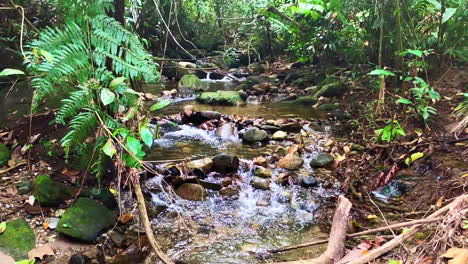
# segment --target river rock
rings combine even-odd
[[[292,132],[297,133],[302,129],[302,125],[298,121],[294,121],[292,122],[288,122],[280,125],[281,130],[288,132]]]
[[[222,138],[223,139],[228,139],[234,136],[237,136],[238,132],[237,128],[235,124],[231,122],[227,122],[229,123],[225,123],[216,129],[215,134],[217,136]]]
[[[270,125],[262,125],[260,128],[263,130],[271,132],[275,132],[280,130],[280,128],[276,126]]]
[[[312,159],[310,163],[310,166],[313,168],[318,168],[329,167],[333,164],[334,160],[334,159],[330,154],[325,152],[320,152],[317,157]]]
[[[287,135],[288,136],[286,132],[279,130],[280,131],[276,131],[272,136],[272,139],[275,140],[283,140],[287,139]]]
[[[175,190],[176,194],[180,197],[186,200],[197,201],[202,201],[206,200],[206,191],[202,185],[198,184],[188,183],[184,183]]]
[[[245,83],[248,89],[252,88],[255,85],[262,83],[270,82],[270,79],[268,77],[264,76],[250,76],[246,79]]]
[[[283,156],[286,155],[287,155],[288,151],[288,149],[286,147],[282,146],[278,146],[275,151],[277,153]]]
[[[247,97],[246,102],[248,104],[253,104],[255,105],[260,103],[258,96],[252,95],[251,95]]]
[[[305,105],[311,106],[317,103],[317,98],[316,98],[312,96],[302,96],[293,101],[294,104]]]
[[[224,197],[228,197],[230,198],[235,197],[239,195],[239,190],[235,188],[231,187],[224,187],[218,192]]]
[[[297,72],[294,72],[289,74],[285,77],[284,82],[284,83],[289,84],[294,81],[301,77]]]
[[[269,168],[259,167],[257,168],[256,168],[255,172],[255,176],[257,176],[263,178],[270,178],[272,177],[272,173],[270,169]]]
[[[112,210],[117,209],[118,205],[117,201],[115,197],[108,188],[92,188],[90,189],[85,191],[80,194],[81,197],[89,197],[101,202],[102,203],[108,208]]]
[[[270,179],[266,179],[258,177],[253,177],[251,181],[251,185],[255,188],[257,189],[268,190],[270,189]]]
[[[0,167],[6,164],[10,158],[10,152],[9,150],[4,144],[0,143]]]
[[[315,93],[313,97],[316,98],[320,97],[321,96],[330,98],[332,97],[336,97],[341,96],[344,92],[344,84],[340,81],[334,81],[336,82],[329,83],[325,85],[324,85]]]
[[[228,174],[237,172],[237,171],[239,167],[239,161],[238,157],[230,155],[221,154],[214,157],[213,158],[213,163],[212,170],[223,174]]]
[[[251,128],[249,128],[242,136],[243,141],[247,143],[263,142],[268,141],[268,133],[263,130],[261,130],[255,127]]]
[[[194,94],[195,92],[204,91],[208,87],[204,87],[200,79],[194,74],[184,74],[178,83],[178,90],[183,94]]]
[[[258,166],[265,167],[265,169],[268,165],[268,162],[266,158],[262,156],[260,156],[253,159],[253,164]]]
[[[64,184],[53,180],[51,178],[49,175],[38,175],[34,182],[34,195],[38,202],[39,201],[41,205],[47,205],[45,206],[53,205],[57,205],[61,203],[66,200],[73,198],[75,191],[73,187]]]
[[[308,175],[302,175],[304,176],[299,176],[299,183],[304,187],[312,187],[317,185],[318,183],[318,182],[315,178],[315,177]]]
[[[240,95],[239,91],[218,91],[216,92],[204,92],[202,93],[197,97],[197,101],[204,104],[217,105],[237,105],[237,104],[242,102],[243,101]]]
[[[18,261],[28,258],[28,252],[35,247],[35,235],[33,231],[27,222],[23,219],[16,219],[6,223],[6,228],[4,232],[0,236],[0,251]]]
[[[98,202],[90,198],[80,197],[73,206],[67,209],[63,215],[58,225],[57,230],[58,232],[79,240],[90,242],[94,241],[101,231],[114,225],[115,223],[115,215],[107,208]]]
[[[189,62],[178,62],[177,65],[177,73],[179,76],[183,76],[187,74],[193,74],[195,69],[196,69],[197,65],[195,63]]]
[[[278,166],[285,169],[290,170],[294,170],[298,169],[303,166],[304,161],[303,160],[302,158],[296,155],[292,154],[288,154],[278,162]]]
[[[212,159],[207,157],[202,159],[196,160],[191,161],[186,164],[187,168],[190,170],[200,169],[206,173],[208,173],[211,169],[213,165],[213,161]]]
[[[221,117],[221,113],[220,113],[216,111],[201,111],[203,112],[199,112],[201,116],[207,118],[209,120],[219,120]]]

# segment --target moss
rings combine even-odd
[[[195,90],[203,90],[202,87],[202,83],[200,79],[194,74],[187,74],[183,76],[182,77],[178,83],[178,87],[179,89],[184,88]]]
[[[243,102],[238,91],[218,91],[216,92],[205,92],[199,95],[197,99],[200,102],[205,104],[216,105],[235,105],[239,102]]]
[[[7,223],[5,231],[0,235],[0,251],[1,251],[17,260],[21,260],[27,258],[27,254],[30,250],[34,248],[35,244],[35,235],[27,222],[23,219],[17,219]]]
[[[293,101],[294,104],[307,105],[313,105],[317,103],[317,99],[315,97],[311,96],[302,96]]]
[[[10,158],[10,152],[9,150],[4,144],[0,143],[0,166],[2,166],[7,163]]]
[[[74,192],[74,188],[70,186],[52,180],[49,175],[40,175],[35,179],[34,186],[34,195],[37,200],[43,205],[56,205],[66,200],[73,198]]]
[[[338,105],[331,103],[324,103],[326,104],[321,104],[318,108],[318,110],[328,112],[335,110],[338,108]]]
[[[93,242],[101,231],[115,224],[115,216],[110,210],[93,199],[87,198],[79,198],[75,204],[65,211],[57,227],[57,231],[73,238],[88,242]]]

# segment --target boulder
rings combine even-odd
[[[238,157],[230,155],[221,154],[214,157],[213,158],[213,163],[212,170],[223,174],[228,174],[237,172],[237,171],[239,167],[239,161]]]
[[[33,231],[27,222],[23,219],[16,219],[6,223],[6,228],[4,232],[0,236],[0,251],[18,261],[28,258],[28,252],[35,247],[35,235]]]
[[[183,199],[187,200],[196,201],[202,201],[206,200],[206,191],[202,185],[198,184],[188,183],[184,183],[175,190],[176,194]]]
[[[49,175],[38,175],[34,182],[34,195],[37,200],[42,205],[48,206],[53,205],[57,205],[61,203],[66,200],[73,198],[75,192],[75,188],[59,182],[53,181]]]
[[[231,187],[224,187],[218,192],[224,197],[234,197],[238,196],[240,191],[238,189]]]
[[[67,209],[60,220],[57,229],[58,232],[68,236],[82,241],[91,242],[95,240],[101,231],[114,225],[115,223],[115,216],[113,212],[98,202],[90,198],[80,197],[73,206]]]
[[[320,152],[317,157],[313,158],[310,163],[310,166],[313,168],[318,168],[329,167],[333,164],[334,160],[334,159],[330,154],[325,152]]]
[[[193,94],[196,92],[202,91],[206,90],[207,86],[205,88],[203,85],[200,79],[194,74],[187,74],[182,76],[182,77],[178,83],[178,90],[183,94]]]
[[[9,150],[4,144],[0,143],[0,167],[6,164],[10,158],[10,152]]]
[[[255,172],[255,176],[257,176],[263,178],[270,178],[272,177],[272,173],[270,169],[269,168],[259,167],[257,168],[256,168]]]
[[[280,125],[281,130],[288,132],[292,132],[297,133],[301,131],[302,127],[301,123],[297,121],[295,121],[286,123]]]
[[[258,177],[253,177],[251,181],[251,184],[254,188],[264,190],[269,190],[270,188],[270,179],[266,179]]]
[[[186,164],[186,167],[190,170],[200,169],[206,173],[208,173],[211,169],[213,165],[213,161],[212,159],[207,157],[202,159],[191,161]]]
[[[263,130],[253,127],[254,128],[249,128],[242,136],[242,140],[247,143],[251,143],[262,142],[268,141],[268,133]]]
[[[277,131],[272,135],[272,139],[275,140],[283,140],[287,139],[287,135],[288,136],[286,132],[279,130],[281,131]]]
[[[197,98],[197,101],[204,104],[217,105],[235,105],[242,102],[243,101],[238,91],[218,91],[216,92],[204,92],[200,94]]]
[[[286,156],[279,160],[278,165],[280,167],[289,170],[296,170],[302,167],[304,162],[302,158],[296,155],[292,154],[287,154]]]
[[[207,118],[209,120],[219,120],[221,117],[221,113],[220,113],[216,111],[203,111],[198,113],[203,117]]]
[[[101,202],[102,203],[108,208],[112,210],[117,209],[118,205],[117,201],[115,197],[108,188],[92,188],[90,189],[85,191],[81,193],[80,197],[89,197]]]

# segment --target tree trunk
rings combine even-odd
[[[114,6],[115,10],[113,14],[114,19],[115,19],[120,22],[124,27],[125,23],[125,0],[114,0]]]

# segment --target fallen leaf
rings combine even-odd
[[[80,170],[69,170],[66,168],[64,168],[61,173],[66,176],[72,177],[76,176],[80,174]]]
[[[43,225],[43,229],[46,230],[48,229],[49,225],[49,223],[48,222],[44,222]]]
[[[120,216],[119,215],[118,221],[123,224],[125,224],[131,221],[132,219],[133,221],[133,215],[126,213],[128,214],[124,214]]]
[[[351,151],[350,147],[346,145],[346,146],[343,147],[343,151],[346,153],[349,153]]]
[[[445,258],[449,258],[448,264],[464,264],[468,263],[468,249],[458,248],[451,248],[447,250],[441,257]]]
[[[50,167],[50,165],[46,162],[42,160],[40,160],[39,163],[41,166],[46,167]]]
[[[369,249],[373,246],[367,241],[366,241],[364,242],[363,242],[358,245],[346,254],[337,264],[341,264],[351,262],[369,253]]]
[[[377,219],[378,217],[378,216],[374,214],[371,214],[367,216],[367,219]]]
[[[18,190],[16,186],[14,185],[9,185],[6,189],[7,194],[9,197],[16,196],[14,195],[18,194]]]
[[[49,211],[48,209],[39,207],[40,206],[33,206],[28,203],[27,202],[24,206],[25,211],[30,214],[33,215],[38,215]]]
[[[297,150],[298,152],[299,146],[300,145],[295,144],[293,144],[293,146],[292,144],[288,150],[287,154],[294,154]]]
[[[120,193],[116,190],[112,188],[109,188],[109,190],[114,196],[118,196],[119,194]]]
[[[442,196],[437,200],[436,205],[436,206],[440,208],[441,207],[443,202],[444,196]]]
[[[27,203],[31,205],[32,207],[34,205],[35,201],[35,197],[32,195],[31,194],[28,198]]]
[[[28,258],[30,262],[36,258],[39,258],[41,261],[45,256],[49,255],[50,256],[54,256],[54,252],[52,248],[48,245],[46,244],[40,247],[34,248],[28,252]]]
[[[412,154],[410,154],[412,155],[405,160],[405,164],[409,165],[415,161],[423,157],[424,155],[425,154],[421,152],[417,152]]]
[[[0,225],[0,234],[1,234],[5,231],[6,227],[6,222],[1,222]]]

